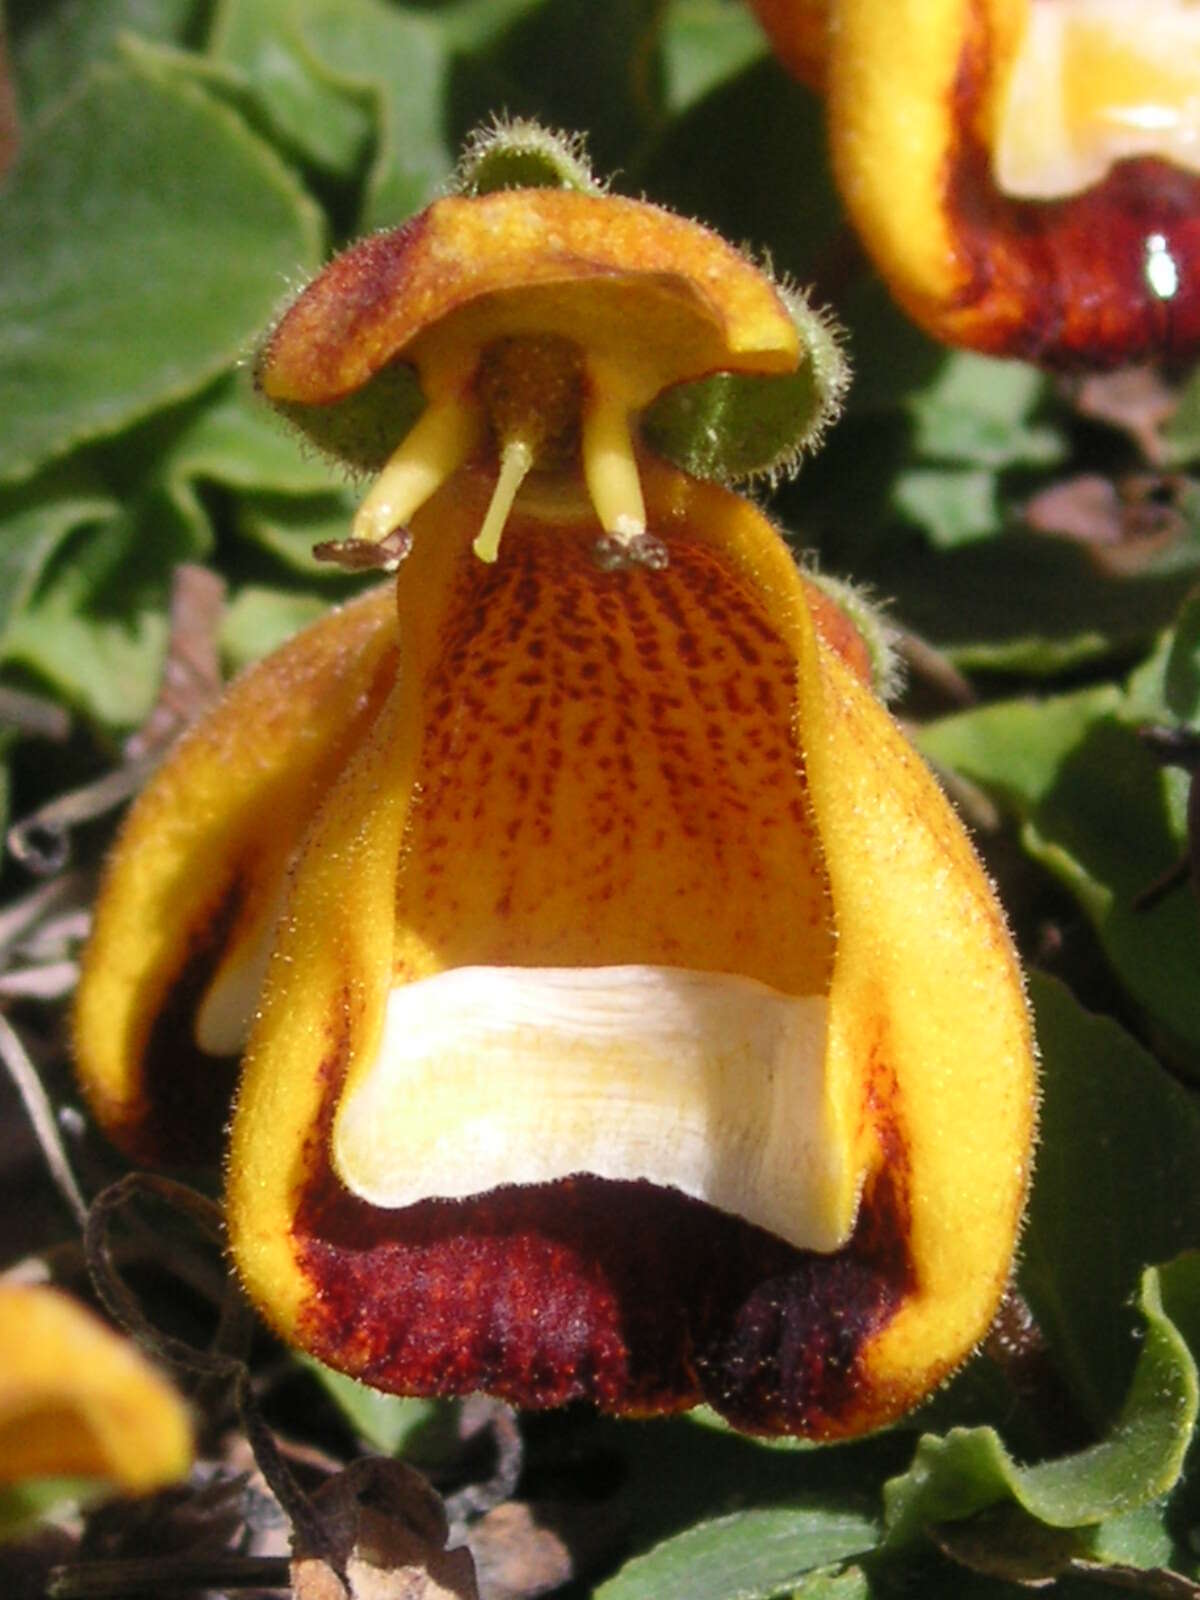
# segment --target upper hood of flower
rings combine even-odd
[[[264,397],[279,405],[327,406],[358,390],[393,360],[409,361],[434,390],[446,382],[442,368],[477,365],[480,353],[493,339],[523,333],[559,333],[579,343],[589,354],[628,371],[647,401],[668,385],[722,369],[768,373],[794,370],[800,359],[800,336],[772,284],[739,253],[707,230],[653,206],[617,197],[546,188],[441,199],[400,229],[369,237],[337,258],[287,310],[265,342],[256,369]]]
[[[645,203],[568,187],[480,190],[478,162],[471,193],[440,200],[400,229],[364,240],[335,260],[293,303],[264,342],[255,379],[264,396],[317,443],[356,466],[380,472],[351,530],[358,544],[392,540],[440,484],[468,461],[491,463],[499,483],[475,549],[493,560],[507,513],[530,474],[530,490],[551,480],[566,494],[585,488],[604,531],[627,551],[646,531],[635,452],[643,443],[689,470],[723,480],[790,469],[838,409],[846,368],[828,321],[705,228]]]

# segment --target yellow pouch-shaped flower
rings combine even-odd
[[[182,744],[133,811],[106,878],[76,1018],[81,1072],[101,1116],[130,1148],[201,1154],[216,1125],[197,1112],[246,1037],[227,1165],[230,1246],[248,1291],[285,1338],[377,1387],[427,1395],[487,1390],[529,1407],[586,1398],[619,1413],[665,1412],[706,1400],[743,1427],[834,1438],[894,1418],[954,1367],[985,1331],[1007,1279],[1029,1171],[1034,1065],[1021,981],[999,909],[947,802],[868,687],[863,642],[752,505],[662,459],[716,459],[686,420],[734,419],[733,457],[770,467],[781,456],[777,394],[828,392],[829,331],[713,236],[651,207],[587,191],[539,187],[442,200],[405,229],[355,246],[302,295],[263,346],[259,385],[319,442],[354,437],[382,470],[354,529],[359,545],[408,532],[394,585],[335,614],[254,669]],[[425,403],[390,456],[365,393],[401,407],[414,380]]]
[[[933,335],[950,342],[1058,365],[1100,366],[1155,356],[1186,358],[1200,349],[1200,9],[1186,0],[841,0],[751,0],[785,66],[828,90],[831,149],[839,186],[869,252],[904,308]]]

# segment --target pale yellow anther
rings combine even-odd
[[[630,425],[630,404],[621,383],[589,362],[589,398],[582,417],[581,444],[585,480],[596,514],[605,531],[625,545],[642,536],[646,529],[646,516]]]
[[[477,409],[456,395],[431,402],[388,461],[355,515],[351,535],[356,539],[380,542],[397,528],[406,524],[415,512],[468,457],[483,434],[483,421]]]
[[[518,490],[534,463],[534,451],[528,442],[518,437],[507,441],[502,449],[500,471],[483,523],[473,545],[474,554],[486,563],[494,563],[498,556],[500,540]]]

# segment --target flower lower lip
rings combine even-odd
[[[577,1174],[670,1187],[765,1229],[798,1248],[830,1251],[844,1243],[852,1231],[862,1174],[852,1169],[824,1071],[828,1003],[820,995],[790,996],[740,975],[645,964],[570,968],[462,967],[392,989],[378,1049],[347,1082],[334,1126],[333,1164],[352,1193],[378,1207],[399,1208],[430,1199],[465,1199],[505,1185],[545,1183]]]

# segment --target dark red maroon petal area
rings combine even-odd
[[[389,1213],[350,1196],[326,1165],[305,1192],[295,1227],[301,1266],[315,1291],[303,1321],[305,1343],[318,1357],[380,1388],[408,1394],[452,1395],[484,1390],[525,1407],[548,1407],[582,1399],[616,1412],[670,1411],[706,1401],[745,1428],[835,1436],[852,1425],[862,1381],[861,1357],[866,1339],[887,1322],[913,1284],[906,1243],[906,1204],[894,1179],[883,1176],[866,1195],[854,1238],[833,1256],[798,1250],[763,1231],[672,1190],[581,1176],[545,1185],[503,1188],[469,1201],[430,1201]]]

